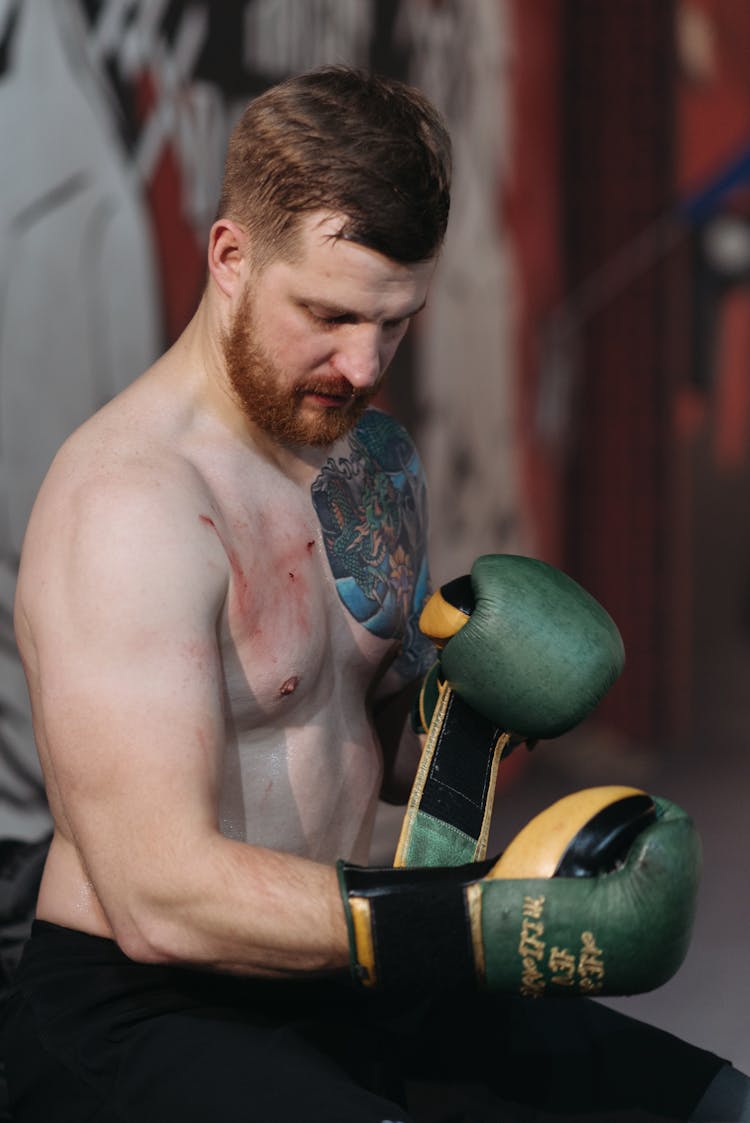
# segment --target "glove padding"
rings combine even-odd
[[[428,600],[420,618],[420,629],[440,647],[439,671],[428,672],[420,697],[419,718],[425,732],[438,700],[437,677],[446,682],[471,708],[501,729],[523,739],[553,738],[573,728],[595,707],[623,670],[624,650],[620,633],[606,610],[572,578],[545,562],[524,556],[497,554],[478,557],[469,576],[448,583]]]
[[[594,844],[598,831],[591,829],[591,845],[581,844],[579,821],[569,841],[579,852],[574,875],[504,877],[491,861],[444,869],[363,869],[339,863],[339,874],[349,931],[353,978],[363,986],[390,989],[431,990],[471,985],[522,995],[625,995],[648,991],[667,981],[678,969],[686,954],[693,922],[701,862],[700,840],[690,818],[670,801],[648,797],[632,807],[633,789],[613,798],[611,789],[595,789],[576,794],[599,812],[587,816],[584,827],[589,829],[599,813],[609,814],[608,831],[618,816],[617,804],[623,804],[620,837],[602,851]],[[532,822],[521,834],[543,836],[546,812],[540,829]],[[595,851],[590,868],[586,865],[586,849]]]

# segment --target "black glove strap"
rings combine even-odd
[[[373,954],[356,955],[355,972],[364,985],[403,990],[430,990],[470,985],[477,979],[463,887],[484,876],[493,863],[489,861],[448,869],[364,869],[339,863],[339,873],[346,902],[350,910],[361,909],[368,920]]]
[[[444,720],[439,730],[434,751],[419,806],[422,811],[450,824],[473,838],[479,838],[482,828],[486,803],[491,794],[492,770],[495,748],[503,732],[466,704],[458,695],[451,691]]]

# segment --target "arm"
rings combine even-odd
[[[423,678],[435,661],[435,649],[432,642],[419,628],[421,611],[431,592],[428,546],[429,516],[427,486],[421,462],[409,434],[390,418],[389,423],[393,428],[389,445],[399,449],[399,464],[409,464],[396,491],[400,506],[397,523],[401,527],[404,550],[400,564],[410,577],[408,608],[394,655],[372,690],[374,723],[383,750],[384,770],[381,798],[388,803],[403,804],[407,802],[424,743],[424,737],[415,730],[411,717]],[[399,601],[402,595],[395,577],[394,592]],[[397,574],[400,566],[394,565]]]
[[[109,479],[64,503],[52,495],[30,535],[20,600],[31,625],[41,687],[39,725],[61,807],[58,829],[77,852],[115,939],[130,957],[144,961],[179,961],[252,974],[292,974],[335,969],[348,963],[345,924],[334,870],[293,856],[255,848],[223,838],[217,826],[217,791],[225,734],[221,666],[216,631],[228,584],[227,559],[213,536],[203,532],[194,481],[174,486],[159,464],[128,485]]]
[[[415,680],[406,684],[397,683],[394,692],[385,696],[375,703],[373,709],[373,719],[380,743],[383,748],[384,772],[380,798],[389,804],[404,805],[408,799],[416,770],[422,751],[424,738],[412,729],[410,719],[411,710],[419,691],[421,680]]]
[[[418,622],[425,597],[415,596],[404,642],[396,657],[373,689],[373,720],[383,752],[384,772],[380,796],[385,802],[399,805],[407,802],[424,745],[424,736],[416,731],[411,720],[412,711],[418,697],[423,678],[435,657],[435,650],[431,641],[419,629]],[[425,579],[419,586],[426,590],[429,582]]]

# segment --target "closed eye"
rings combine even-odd
[[[309,306],[305,306],[305,310],[309,317],[316,323],[324,326],[328,326],[332,327],[357,322],[357,317],[352,313],[318,310],[314,309]]]
[[[307,315],[317,324],[323,327],[333,328],[338,326],[358,324],[362,321],[362,317],[354,312],[341,311],[334,309],[319,308],[305,304],[303,307]],[[385,331],[390,332],[399,331],[408,327],[413,314],[393,319],[383,321],[382,326]]]
[[[322,316],[318,318],[323,322],[330,325],[351,324],[358,322],[358,318],[353,314],[339,314],[337,315]]]

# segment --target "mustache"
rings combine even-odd
[[[353,387],[345,377],[330,377],[325,379],[309,380],[295,387],[295,394],[301,397],[306,394],[315,394],[323,396],[340,397],[352,401],[365,400],[373,396],[374,391],[372,387],[360,389]]]

